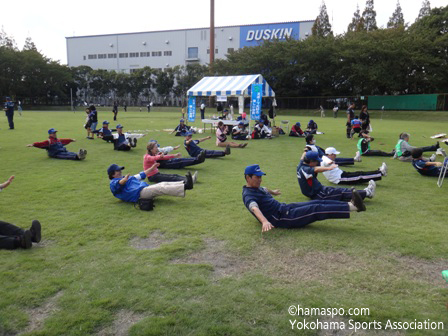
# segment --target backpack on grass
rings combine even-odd
[[[151,211],[153,210],[155,205],[153,199],[144,199],[140,198],[134,205],[135,208],[146,211]]]

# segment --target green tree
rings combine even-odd
[[[362,17],[365,31],[372,31],[378,29],[376,19],[376,12],[374,9],[374,0],[366,0],[366,3],[365,8],[362,14]]]
[[[158,69],[155,73],[156,79],[155,88],[156,86],[156,91],[161,97],[162,95],[164,102],[169,97],[173,90],[174,82],[174,74],[172,69],[171,68],[167,68],[163,71]]]
[[[430,15],[431,9],[430,2],[429,0],[425,0],[422,2],[422,6],[419,12],[419,14],[415,21],[417,21],[429,15]]]
[[[396,28],[400,26],[404,26],[405,23],[404,18],[401,6],[398,0],[397,3],[396,8],[389,20],[387,24],[387,28]]]
[[[324,0],[321,5],[319,10],[319,14],[316,19],[313,25],[312,30],[312,35],[314,36],[323,37],[332,36],[333,34],[331,24],[330,24],[326,6]]]
[[[352,22],[348,25],[347,30],[347,32],[355,32],[362,31],[364,28],[363,18],[361,17],[360,12],[359,6],[357,4],[357,8],[353,15]]]
[[[32,37],[27,37],[26,39],[22,50],[30,50],[37,51],[36,45],[34,43],[31,38]]]

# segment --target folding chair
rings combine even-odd
[[[448,158],[445,158],[443,164],[442,168],[441,168],[437,183],[438,187],[442,187],[444,179],[446,175],[448,167]]]
[[[288,135],[289,131],[289,120],[281,120],[281,124],[283,124],[287,125],[287,131],[288,129],[287,133]]]

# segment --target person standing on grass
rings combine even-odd
[[[112,111],[114,115],[114,121],[118,120],[117,119],[118,109],[118,104],[115,100],[113,104],[113,109]]]
[[[367,108],[367,105],[363,105],[360,113],[359,118],[361,120],[362,124],[362,130],[369,130],[370,124],[370,115]]]
[[[175,154],[175,158],[170,159],[166,160],[160,160],[156,161],[160,164],[159,168],[164,169],[180,169],[184,168],[188,166],[196,165],[204,162],[206,157],[205,151],[203,149],[197,157],[186,158],[182,158],[180,153]],[[147,144],[153,142],[157,145],[158,149],[158,154],[162,154],[166,155],[170,153],[171,151],[176,150],[180,147],[180,145],[173,147],[171,146],[161,147],[156,140],[152,140]]]
[[[355,184],[373,181],[381,180],[383,176],[387,176],[387,165],[383,162],[381,167],[374,171],[366,171],[348,172],[341,170],[336,164],[336,168],[323,172],[323,174],[328,181],[335,184]],[[325,151],[326,155],[323,156],[321,166],[328,167],[335,164],[338,154],[341,154],[333,147],[328,147]],[[372,198],[375,191],[375,183],[371,183],[373,187],[372,192]]]
[[[124,112],[127,112],[127,105],[128,104],[124,103],[123,108],[124,108]]]
[[[226,147],[225,151],[209,150],[204,150],[198,146],[198,143],[202,142],[206,140],[211,139],[211,135],[204,138],[202,138],[198,140],[193,140],[192,137],[193,133],[190,132],[185,135],[184,147],[191,157],[197,157],[202,153],[200,152],[205,151],[205,158],[210,158],[221,157],[226,155],[230,155],[230,146],[226,146]]]
[[[198,172],[196,171],[193,175],[189,172],[187,172],[186,176],[183,176],[175,174],[168,174],[160,173],[156,167],[150,171],[146,174],[149,181],[153,183],[166,182],[181,181],[186,184],[191,182],[196,184]],[[147,152],[143,158],[143,169],[146,170],[153,166],[153,165],[159,161],[170,160],[178,157],[181,155],[165,155],[159,152],[156,142],[149,142],[147,146]]]
[[[201,120],[205,119],[205,105],[203,100],[200,106]]]
[[[410,137],[409,133],[404,132],[399,135],[399,140],[395,147],[395,153],[394,158],[398,158],[401,162],[411,162],[412,160],[411,151],[418,147],[411,146],[408,142]],[[419,148],[423,151],[421,152],[426,152],[437,151],[440,147],[438,140],[435,145],[423,147]],[[429,161],[434,161],[436,156],[437,155],[433,154]]]
[[[358,140],[357,146],[359,153],[364,156],[380,156],[391,157],[395,155],[395,149],[394,149],[390,152],[384,152],[380,150],[371,150],[370,147],[370,143],[375,140],[374,139],[374,138],[369,136],[369,132],[366,130],[361,130],[360,135],[361,139]]]
[[[11,250],[19,248],[27,249],[31,248],[33,242],[38,243],[41,241],[41,223],[37,220],[33,220],[30,229],[24,230],[10,223],[0,220],[0,249],[6,249]],[[11,176],[8,180],[0,185],[0,191],[1,191],[9,186],[15,177],[16,176]]]
[[[90,113],[89,112],[90,126],[90,133],[88,137],[86,138],[94,140],[94,133],[96,132],[96,128],[98,124],[98,114],[94,105],[92,105],[89,107]]]
[[[297,168],[297,175],[298,181],[302,194],[310,198],[310,199],[348,201],[353,197],[354,189],[329,187],[330,186],[324,186],[317,180],[317,174],[332,170],[338,167],[335,163],[327,167],[319,166],[322,161],[316,152],[310,151],[305,148],[304,152]],[[358,190],[359,195],[364,199],[366,197],[372,198],[374,194],[375,188],[371,183],[369,186],[363,190]]]
[[[181,181],[175,182],[163,182],[151,185],[150,185],[143,181],[149,173],[160,165],[156,162],[153,166],[133,176],[129,174],[123,176],[122,171],[125,167],[113,164],[108,167],[107,171],[110,182],[110,190],[115,197],[123,201],[136,203],[140,199],[152,199],[156,197],[166,195],[180,197],[185,197],[185,191],[187,190],[194,189],[191,180],[188,185]]]
[[[70,152],[63,146],[67,146],[66,145],[76,141],[75,139],[67,139],[69,138],[62,139],[58,139],[56,134],[58,131],[53,128],[48,129],[49,139],[42,142],[36,142],[32,144],[28,144],[27,147],[35,147],[37,148],[46,149],[49,157],[54,158],[60,159],[75,160],[84,160],[87,154],[87,150],[80,149],[78,153]]]
[[[352,127],[351,122],[354,118],[355,116],[354,107],[355,109],[355,104],[353,103],[349,105],[349,106],[346,113],[347,114],[346,131],[346,136],[349,140],[350,139],[351,129]]]
[[[90,114],[90,108],[86,108],[85,110],[86,116],[84,128],[86,129],[87,133],[87,134],[86,138],[89,139],[90,137],[91,128],[90,130],[91,123]]]
[[[426,176],[439,177],[443,164],[442,162],[432,162],[427,160],[423,158],[423,152],[421,148],[415,148],[411,150],[412,159],[413,157],[412,163],[413,167],[417,170],[419,174]],[[446,153],[442,148],[441,152],[445,159],[446,157]],[[445,177],[446,179],[448,177],[446,174]]]
[[[336,104],[333,109],[333,117],[336,118],[337,118],[338,110],[339,112],[339,108]]]
[[[5,114],[7,118],[10,130],[14,130],[14,120],[13,122],[14,116],[14,102],[12,102],[10,97],[6,97],[6,101],[4,104],[4,108]]]
[[[262,176],[266,175],[260,168],[258,164],[254,164],[246,167],[244,173],[246,184],[243,188],[242,196],[244,204],[249,211],[262,225],[262,232],[266,232],[274,228],[299,228],[304,227],[316,221],[331,219],[337,219],[350,218],[350,211],[365,211],[366,209],[361,196],[357,191],[353,191],[351,195],[351,199],[347,202],[327,200],[320,200],[305,202],[299,202],[287,204],[278,202],[273,196],[281,195],[280,189],[271,190],[261,186]]]
[[[247,143],[241,144],[240,144],[233,142],[228,142],[227,139],[227,135],[228,129],[226,125],[221,121],[219,121],[217,127],[216,134],[215,132],[216,138],[216,146],[221,147],[228,147],[228,146],[232,148],[243,148],[247,146]]]

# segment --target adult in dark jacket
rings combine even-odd
[[[8,120],[9,125],[9,129],[12,130],[14,129],[14,120],[13,122],[14,114],[14,102],[12,102],[10,97],[6,97],[6,101],[4,105],[4,108],[5,114]]]

